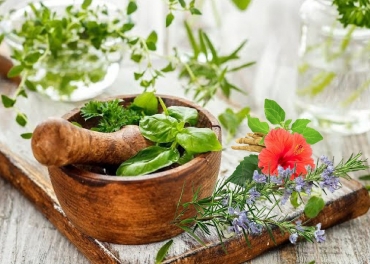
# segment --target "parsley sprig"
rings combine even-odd
[[[359,27],[363,27],[370,28],[370,2],[366,0],[333,0],[333,3],[336,7],[340,15],[339,20],[345,27],[350,24],[355,25]]]

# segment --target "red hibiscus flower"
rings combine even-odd
[[[263,173],[267,175],[278,175],[278,167],[279,165],[285,169],[289,168],[291,169],[295,168],[295,172],[291,178],[293,179],[301,175],[307,175],[306,165],[314,169],[314,162],[312,158],[312,150],[310,145],[306,141],[302,135],[297,133],[292,134],[283,129],[276,129],[269,132],[264,141],[266,148],[263,149],[259,155],[259,161],[258,165],[262,170]]]

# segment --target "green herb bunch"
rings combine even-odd
[[[183,164],[193,159],[196,154],[212,151],[220,151],[222,147],[214,131],[209,128],[195,127],[198,123],[198,111],[194,108],[179,106],[173,106],[167,107],[160,98],[158,98],[164,113],[158,113],[151,115],[147,115],[142,118],[139,123],[139,128],[142,135],[155,144],[138,152],[137,155],[122,163],[117,170],[116,174],[123,176],[134,176],[147,174],[169,166],[173,164]],[[153,93],[144,93],[148,102],[157,100]]]
[[[130,105],[124,107],[119,100],[105,101],[107,102],[91,101],[84,105],[81,109],[81,115],[87,120],[91,118],[98,118],[98,126],[91,129],[101,132],[113,132],[117,131],[126,125],[139,125],[140,132],[146,138],[154,143],[153,145],[140,151],[133,157],[122,163],[117,170],[116,174],[120,176],[134,176],[147,174],[169,166],[175,164],[181,165],[193,159],[196,154],[212,151],[220,151],[222,147],[215,133],[209,128],[195,127],[198,123],[198,111],[194,108],[179,106],[173,106],[167,107],[161,99],[156,97],[153,92],[144,92],[136,97]],[[158,99],[164,112],[158,114]]]
[[[199,190],[195,192],[192,201],[187,202],[179,201],[177,214],[173,223],[188,233],[200,243],[205,245],[200,235],[204,236],[211,235],[211,229],[215,229],[221,242],[226,237],[239,234],[245,237],[247,244],[250,244],[249,235],[258,235],[266,231],[275,242],[274,234],[279,234],[278,229],[283,234],[288,232],[290,241],[295,244],[300,236],[307,240],[321,242],[325,241],[325,233],[320,224],[315,227],[310,226],[310,220],[318,215],[324,207],[325,203],[322,194],[328,192],[332,193],[341,188],[340,178],[350,179],[348,173],[368,169],[367,161],[361,159],[361,152],[334,165],[334,161],[324,156],[319,157],[315,167],[306,166],[307,173],[297,175],[299,165],[295,163],[294,168],[278,166],[276,175],[265,174],[259,166],[261,160],[259,155],[251,154],[243,159],[232,174],[227,178],[219,181],[214,193],[208,197],[200,199],[198,194]],[[265,111],[266,119],[272,124],[270,129],[268,122],[263,122],[256,118],[248,117],[248,125],[253,132],[265,135],[274,130],[281,130],[292,131],[292,135],[301,134],[310,145],[322,140],[322,136],[315,130],[307,126],[310,120],[300,119],[293,122],[291,119],[285,120],[285,111],[274,101],[266,99],[265,104]],[[294,208],[302,206],[306,221],[303,223],[301,218],[284,215],[282,207],[289,201]],[[187,211],[196,209],[197,215],[189,218],[183,218]],[[273,147],[280,149],[282,141]],[[264,136],[259,144],[264,147]],[[292,157],[301,153],[297,151]],[[271,165],[276,161],[269,160]],[[283,148],[289,146],[284,144]],[[278,159],[280,154],[276,154]]]

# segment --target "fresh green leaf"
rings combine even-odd
[[[301,203],[300,204],[299,196],[298,192],[294,191],[290,197],[290,202],[294,208],[298,208],[299,207]]]
[[[159,250],[156,256],[155,263],[157,264],[161,264],[163,261],[169,249],[172,245],[173,244],[173,240],[172,239],[170,240],[163,245]]]
[[[7,75],[8,78],[10,78],[14,77],[19,76],[22,71],[24,70],[24,66],[22,65],[15,65],[17,66],[13,66],[9,71]]]
[[[83,9],[86,9],[91,5],[92,1],[93,0],[84,0],[81,6]]]
[[[178,0],[178,1],[180,4],[182,8],[186,8],[186,4],[184,0]]]
[[[131,30],[135,25],[132,23],[126,23],[122,26],[121,30],[123,33]]]
[[[197,124],[198,120],[198,112],[196,109],[188,107],[178,106],[172,106],[167,108],[168,112],[168,115],[173,117],[177,119],[178,121],[182,121],[186,123],[188,123],[192,126],[194,126]]]
[[[222,126],[227,130],[231,137],[236,135],[237,130],[238,128],[242,122],[248,115],[250,111],[250,107],[246,107],[242,109],[239,112],[235,113],[232,109],[228,108],[221,114],[218,117],[219,120]]]
[[[149,50],[155,51],[156,49],[156,45],[158,37],[156,32],[154,31],[152,31],[149,35],[146,40],[146,44]]]
[[[216,64],[216,65],[220,65],[220,64],[217,52],[213,44],[207,34],[203,32],[203,37],[206,44],[210,50],[212,55],[212,62]]]
[[[236,184],[240,186],[245,186],[246,183],[252,181],[253,174],[255,170],[261,171],[258,167],[258,156],[253,154],[246,157],[241,161],[232,174],[227,180],[227,182],[230,182]]]
[[[302,134],[303,136],[306,140],[308,144],[314,144],[322,140],[323,138],[323,136],[316,130],[312,128],[307,127],[303,132]]]
[[[117,170],[116,175],[121,176],[135,176],[148,174],[157,170],[168,166],[178,161],[180,157],[180,155],[177,149],[168,148],[164,148],[159,146],[151,146],[140,151],[133,157],[127,160],[121,164]]]
[[[161,69],[162,72],[171,72],[175,70],[174,66],[173,68],[171,61],[167,66]]]
[[[200,49],[196,41],[191,28],[189,24],[185,21],[184,23],[188,39],[190,43],[194,54],[193,54],[195,58],[197,58],[200,52]]]
[[[24,133],[20,135],[23,139],[31,139],[32,137],[32,133]]]
[[[277,125],[284,121],[285,119],[285,112],[275,101],[267,99],[265,99],[264,109],[266,118],[272,124]]]
[[[130,59],[131,57],[131,60],[137,63],[139,63],[142,59],[143,56],[140,54],[138,54],[132,53]]]
[[[9,108],[13,107],[16,102],[16,100],[8,97],[9,96],[3,95],[1,95],[2,101],[3,104],[5,108]]]
[[[309,218],[313,218],[316,217],[325,206],[325,202],[324,201],[321,197],[313,196],[307,201],[304,210],[305,215]]]
[[[174,15],[172,13],[168,13],[170,14],[167,14],[166,19],[166,27],[169,27],[172,23],[174,19]]]
[[[308,123],[309,123],[312,121],[308,119],[297,119],[292,125],[291,129],[292,131],[297,133],[302,134],[307,127]]]
[[[162,114],[156,114],[151,116],[145,116],[140,122],[139,126],[141,134],[146,138],[154,142],[161,143],[165,143],[174,141],[178,131],[177,127],[179,123],[176,119],[170,116],[166,116]]]
[[[192,15],[202,15],[201,11],[199,9],[192,7],[194,8],[190,8],[190,11]]]
[[[32,82],[27,79],[25,82],[26,87],[31,91],[36,91],[36,85]]]
[[[154,93],[152,92],[143,92],[143,93],[137,96],[134,100],[132,104],[133,109],[134,108],[138,108],[142,110],[143,110],[146,115],[152,115],[158,113],[158,100]]]
[[[27,117],[26,115],[22,113],[18,113],[16,117],[16,121],[20,126],[24,127],[27,123]]]
[[[127,15],[129,15],[135,12],[137,9],[138,8],[136,2],[134,1],[130,1],[127,7]]]
[[[185,152],[180,158],[177,163],[181,165],[186,163],[193,159],[194,158],[194,154],[192,153],[186,152],[185,150]]]
[[[247,9],[251,1],[252,0],[232,0],[232,1],[239,10],[243,10],[242,11]]]
[[[365,181],[369,180],[370,182],[370,174],[368,175],[364,175],[359,177],[360,180],[364,180]]]
[[[145,72],[140,73],[134,72],[134,79],[137,80],[141,78],[143,76]]]
[[[37,51],[38,52],[33,52],[29,54],[24,58],[24,62],[28,64],[32,64],[31,65],[37,62],[41,56],[42,55],[41,53]]]
[[[181,145],[187,152],[195,153],[202,153],[210,151],[220,151],[222,148],[222,146],[217,138],[216,134],[212,130],[208,128],[203,128],[189,127],[185,128],[177,134],[176,139],[177,143]]]
[[[261,122],[258,118],[254,118],[249,115],[248,116],[248,125],[252,132],[259,133],[268,134],[270,130],[267,122]]]

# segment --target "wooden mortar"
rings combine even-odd
[[[189,162],[178,167],[142,176],[128,177],[112,176],[95,173],[76,165],[69,165],[61,167],[53,166],[48,167],[51,180],[55,193],[63,210],[74,226],[86,234],[101,241],[124,244],[145,244],[167,239],[184,232],[172,224],[176,214],[177,205],[181,196],[181,203],[191,201],[195,191],[200,188],[199,197],[201,198],[211,195],[215,187],[219,172],[221,157],[221,152],[209,152],[197,156]],[[201,107],[189,101],[171,96],[160,95],[167,106],[185,106],[192,107],[198,110],[199,114],[198,126],[211,128],[221,141],[221,130],[218,121],[207,111]],[[94,126],[94,120],[85,123],[78,110],[76,109],[64,116],[67,120],[77,122],[88,128]],[[131,102],[136,95],[118,97],[127,103]],[[195,211],[190,211],[183,217],[189,217],[195,214]]]

